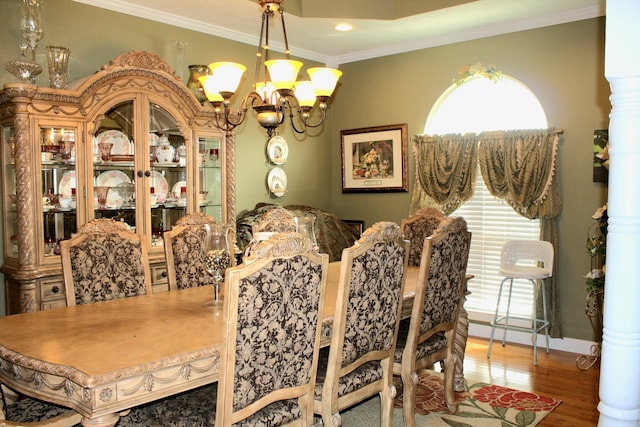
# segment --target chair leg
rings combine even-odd
[[[392,427],[393,407],[394,402],[394,398],[396,394],[395,386],[392,384],[383,389],[379,394],[381,402],[381,427]]]
[[[491,350],[495,332],[496,328],[497,321],[499,316],[499,312],[501,300],[502,295],[503,285],[506,279],[503,279],[500,284],[499,289],[498,296],[494,318],[491,324],[492,329],[491,330],[490,340],[487,353],[487,358],[490,358]]]
[[[505,321],[503,334],[502,345],[505,346],[506,344],[506,337],[509,323],[510,307],[512,297],[513,279],[512,277],[509,281],[509,291],[508,296],[507,309],[505,317]]]
[[[547,311],[546,294],[545,284],[544,280],[540,280],[542,296],[543,308],[543,317],[545,328],[544,327],[546,342],[546,351],[547,355],[550,351],[549,342],[549,324]]]
[[[324,414],[322,416],[323,427],[338,427],[342,425],[340,412],[337,413],[328,415]]]
[[[403,403],[403,411],[404,427],[415,427],[415,411],[416,391],[418,380],[418,374],[414,371],[407,375],[402,375],[403,389],[403,393],[402,397]]]
[[[454,387],[455,365],[455,360],[453,354],[444,361],[445,366],[444,375],[444,388],[445,402],[449,410],[453,413],[457,412],[458,406],[455,399]]]
[[[534,301],[533,302],[532,330],[533,343],[533,362],[536,367],[537,365],[537,333],[538,335],[537,326],[537,304],[538,296],[537,285],[537,281],[530,279],[533,285],[533,291],[534,289],[533,297]]]

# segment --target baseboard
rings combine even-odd
[[[579,354],[583,354],[587,355],[591,354],[591,349],[595,342],[570,338],[550,338],[549,343],[551,349]],[[491,331],[491,327],[485,324],[470,322],[469,329],[469,336],[481,338],[490,339]],[[507,336],[507,342],[528,345],[532,344],[531,334],[517,331],[508,331]],[[538,334],[537,339],[538,348],[543,348],[546,346],[544,334]],[[501,343],[503,331],[498,328],[495,333],[494,343]]]

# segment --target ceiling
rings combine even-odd
[[[605,0],[286,0],[284,5],[286,26],[291,53],[295,56],[325,63],[329,66],[436,46],[597,17],[605,15]],[[75,0],[83,3],[254,45],[258,44],[261,9],[254,0]],[[272,50],[282,50],[282,32],[279,23],[272,30],[270,36]],[[333,27],[340,22],[350,22],[354,28],[351,32],[337,32]]]

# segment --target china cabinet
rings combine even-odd
[[[167,289],[162,233],[187,213],[201,211],[224,223],[232,222],[235,217],[235,189],[233,136],[216,130],[213,110],[201,104],[192,92],[159,57],[147,52],[135,51],[118,56],[93,75],[69,84],[68,89],[55,89],[23,83],[6,84],[0,94],[0,127],[2,171],[2,231],[4,255],[1,271],[5,274],[7,314],[48,309],[66,304],[58,242],[70,237],[80,225],[94,218],[108,217],[120,220],[148,239],[154,292]]]

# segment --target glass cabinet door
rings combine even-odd
[[[4,169],[2,173],[3,191],[4,202],[3,203],[4,210],[3,215],[4,221],[3,228],[3,234],[5,241],[4,247],[6,252],[6,256],[18,258],[17,217],[16,192],[15,147],[15,143],[14,129],[13,125],[4,125],[0,137],[2,141],[3,153]]]
[[[188,157],[186,141],[178,126],[176,120],[167,110],[156,104],[149,103],[149,132],[148,136],[149,144],[150,178],[145,190],[149,195],[151,214],[152,246],[163,246],[162,233],[170,229],[179,219],[185,215],[188,207],[188,194],[192,193],[192,189],[188,191],[187,161]]]
[[[137,230],[138,220],[136,214],[135,185],[135,126],[134,101],[125,101],[114,106],[107,111],[92,139],[92,172],[91,176],[92,182],[88,183],[88,204],[95,218],[110,218],[124,222],[131,230]]]
[[[222,223],[222,155],[222,138],[218,136],[201,137],[198,138],[198,147],[199,151],[198,156],[198,184],[199,194],[198,201],[200,211],[211,216]]]
[[[79,133],[78,128],[73,126],[63,127],[58,123],[53,127],[41,122],[36,127],[40,143],[39,158],[40,170],[40,191],[41,197],[37,198],[36,205],[42,214],[43,247],[42,252],[45,258],[59,255],[59,241],[69,239],[77,230],[78,217],[76,212],[77,202],[76,143]]]

